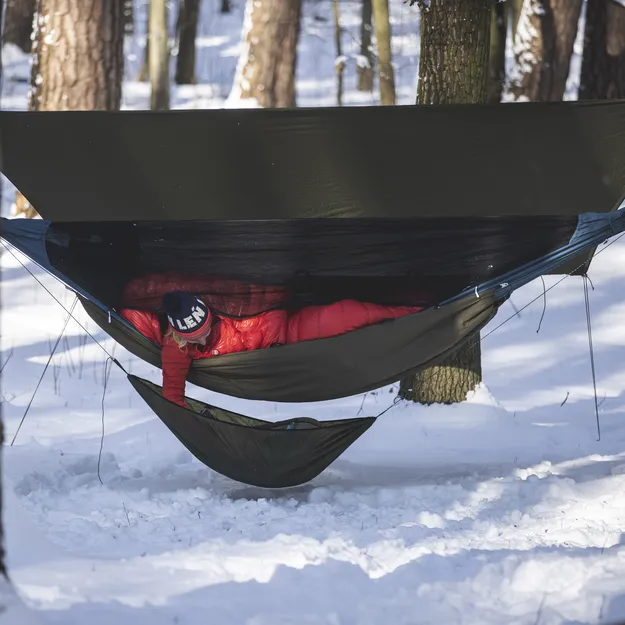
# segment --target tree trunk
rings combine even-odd
[[[337,75],[337,106],[342,106],[343,90],[343,74],[345,66],[345,61],[342,55],[341,34],[339,4],[339,0],[333,0],[333,8],[335,31],[336,58],[335,67]]]
[[[123,19],[123,0],[84,0],[80,2],[70,2],[66,0],[39,0],[38,20],[36,25],[31,78],[30,109],[42,111],[83,110],[118,110],[121,103],[123,68],[124,61],[123,50],[124,24]]]
[[[262,108],[291,108],[296,106],[295,80],[297,60],[297,48],[300,31],[302,0],[247,0],[243,37],[245,45],[244,51],[239,60],[233,90],[240,99],[255,102]]]
[[[170,101],[169,92],[169,44],[166,0],[150,0],[149,15],[149,36],[150,40],[149,59],[149,68],[151,87],[151,93],[150,106],[151,110],[168,110]]]
[[[36,0],[8,0],[6,6],[6,10],[2,42],[3,45],[8,43],[16,45],[25,53],[30,53],[32,45],[33,22],[36,4]]]
[[[125,33],[130,34],[134,33],[134,21],[133,0],[124,0],[124,21]]]
[[[431,0],[428,8],[422,8],[421,29],[421,49],[417,101],[418,105],[435,104],[484,103],[487,99],[491,18],[491,0]],[[424,404],[461,402],[481,381],[481,345],[478,333],[439,364],[401,381],[399,397]]]
[[[121,104],[122,84],[124,62],[123,49],[124,27],[124,0],[84,0],[80,2],[70,2],[66,0],[38,0],[34,32],[29,99],[29,111],[109,110],[118,110]],[[37,215],[35,208],[22,195],[18,193],[15,212],[32,218]]]
[[[372,51],[372,32],[373,28],[372,19],[372,0],[362,0],[362,18],[360,40],[361,38],[360,57],[357,67],[358,79],[358,90],[371,92],[373,90],[374,78],[374,57]]]
[[[579,93],[579,100],[596,99],[619,99],[625,97],[625,7],[614,0],[587,0],[586,21]]]
[[[495,0],[491,10],[491,27],[489,61],[489,70],[488,93],[487,101],[492,104],[501,102],[501,98],[504,87],[506,75],[506,44],[508,24],[508,3]]]
[[[144,49],[143,59],[141,69],[138,78],[138,82],[148,82],[150,74],[149,68],[150,48],[150,27],[149,8],[148,10],[147,20],[146,27],[146,41]]]
[[[509,16],[511,20],[512,30],[511,34],[512,36],[513,44],[516,40],[516,34],[518,25],[519,17],[520,17],[524,0],[505,0],[506,4],[510,3],[509,4]]]
[[[510,91],[517,100],[542,101],[559,101],[563,99],[566,87],[581,8],[582,0],[524,0],[517,28],[514,46],[515,67],[512,73]]]
[[[179,40],[175,79],[176,84],[195,84],[196,41],[200,3],[200,0],[179,0],[179,8],[177,28]]]
[[[421,28],[421,48],[417,97],[417,104],[481,103],[486,101],[489,60],[491,0],[432,0],[429,9],[422,11]]]
[[[375,33],[377,42],[379,77],[380,97],[382,105],[395,105],[396,101],[396,97],[394,73],[392,62],[391,31],[388,0],[372,0],[372,10]]]
[[[228,0],[221,0],[221,8],[220,12],[223,14],[224,13],[229,13],[230,11],[230,1]]]
[[[401,381],[399,394],[402,398],[428,405],[438,403],[448,404],[461,402],[465,400],[469,392],[473,391],[482,379],[481,358],[481,345],[478,334],[439,365],[421,371],[415,375]]]

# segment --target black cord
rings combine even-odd
[[[541,278],[543,286],[543,290],[544,304],[543,309],[537,330],[536,332],[539,333],[546,311],[547,304],[546,291],[546,286],[545,281],[543,276],[541,276]]]
[[[98,458],[97,473],[99,481],[103,486],[103,482],[101,478],[100,471],[101,460],[103,448],[103,444],[105,432],[104,414],[105,414],[104,404],[107,387],[108,379],[108,367],[109,361],[113,361],[112,357],[108,357],[105,363],[104,372],[103,393],[101,403],[101,435],[100,448]]]
[[[592,328],[590,304],[588,286],[588,279],[586,275],[583,275],[583,282],[587,325],[589,344],[591,367],[593,383],[596,419],[597,424],[598,440],[599,442],[601,440],[601,436],[598,401],[596,379],[596,374],[593,343],[592,336]]]
[[[540,295],[533,299],[525,305],[486,334],[479,339],[482,341],[504,325],[511,320],[528,307],[542,297],[545,297],[548,292],[557,286],[567,278],[574,274],[577,270],[586,265],[586,261],[575,268],[569,273],[565,275]],[[625,231],[611,241],[603,248],[594,254],[592,258],[595,258],[613,244],[625,236]]]
[[[18,427],[10,445],[12,447],[23,424],[38,390],[56,350],[71,318],[73,310],[79,298],[76,297],[69,312],[62,330],[58,337],[56,342],[50,354],[50,356],[46,364],[39,380]]]
[[[40,281],[37,277],[13,252],[5,243],[4,241],[1,241],[4,247],[37,282],[57,303],[60,306],[71,315],[71,314],[61,301]],[[105,353],[123,372],[127,374],[124,368],[119,361],[112,356],[88,330],[74,317],[72,317],[79,326]],[[55,278],[58,282],[64,286],[66,286],[60,279],[49,272],[47,272]],[[76,298],[78,298],[78,294],[76,294]]]

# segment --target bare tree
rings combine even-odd
[[[394,105],[396,101],[396,97],[394,73],[392,62],[391,31],[388,0],[372,0],[372,9],[374,26],[377,43],[379,76],[379,84],[381,105]]]
[[[175,78],[176,84],[196,84],[195,70],[196,56],[196,38],[197,34],[200,5],[200,0],[179,0],[178,5],[177,35],[178,37],[178,53],[176,61],[176,71]]]
[[[417,101],[419,105],[436,104],[483,103],[487,101],[491,16],[491,0],[430,0],[429,3],[419,2],[422,11],[421,26],[421,50]],[[462,402],[482,379],[480,340],[477,334],[439,364],[401,381],[399,394],[402,398],[425,404]]]
[[[339,0],[333,0],[333,11],[335,30],[336,59],[335,64],[335,68],[337,75],[337,105],[342,107],[343,89],[343,74],[345,67],[345,61],[342,54],[341,29],[340,23]]]
[[[295,79],[297,60],[297,49],[300,31],[302,0],[247,0],[243,33],[244,50],[240,58],[234,82],[233,92],[239,99],[254,101],[262,108],[283,108],[296,106]]]
[[[6,11],[4,23],[3,44],[11,43],[17,46],[24,52],[29,53],[32,46],[33,23],[36,3],[36,0],[8,0],[6,4]]]
[[[614,0],[587,0],[583,55],[580,80],[579,99],[619,99],[625,97],[625,5]]]
[[[149,68],[151,87],[151,93],[150,106],[152,110],[169,110],[170,99],[169,86],[169,61],[170,57],[167,14],[167,0],[150,0],[149,15]]]
[[[91,0],[83,2],[68,2],[64,0],[38,0],[35,21],[29,99],[29,111],[89,110],[118,110],[121,104],[122,84],[124,62],[123,49],[124,25],[124,0]],[[27,217],[36,216],[35,208],[19,193],[16,199],[16,212]]]
[[[524,0],[519,17],[514,42],[515,65],[511,72],[510,91],[517,100],[542,101],[561,101],[564,95],[569,72],[572,53],[577,32],[582,0]]]
[[[360,59],[357,66],[358,80],[358,91],[372,91],[374,82],[374,57],[372,49],[372,33],[373,29],[372,16],[372,0],[362,0],[362,10],[360,39],[361,43],[360,48]]]

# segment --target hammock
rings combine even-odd
[[[129,374],[128,379],[135,389],[170,430],[193,455],[210,468],[232,479],[255,486],[273,488],[296,486],[311,480],[324,470],[375,422],[373,417],[325,421],[308,418],[295,418],[278,422],[267,422],[212,406],[187,398],[188,410],[163,399],[160,386]]]
[[[493,107],[414,107],[353,109],[346,125],[343,110],[251,111],[190,111],[166,113],[0,113],[2,169],[44,217],[40,220],[2,220],[1,237],[77,293],[87,313],[108,334],[135,355],[159,368],[161,349],[119,314],[127,306],[160,314],[159,292],[137,294],[129,287],[155,273],[188,277],[217,314],[242,318],[280,307],[291,309],[352,298],[381,304],[426,306],[424,311],[324,339],[193,361],[188,381],[210,390],[247,399],[292,402],[323,401],[376,389],[441,361],[484,327],[514,290],[546,273],[585,274],[597,244],[625,230],[625,211],[615,211],[625,191],[625,145],[616,139],[625,128],[624,102],[497,105]],[[157,415],[198,459],[225,475],[252,484],[275,487],[298,484],[315,477],[373,423],[373,418],[318,423],[295,418],[276,426],[214,407],[201,408],[190,399],[188,411],[161,398],[159,387],[129,375],[130,382]],[[415,198],[414,176],[362,145],[364,123],[373,146],[390,137],[398,153],[418,164],[419,190]],[[37,146],[56,143],[61,134],[66,140],[63,152],[51,160]],[[504,132],[513,149],[505,155],[492,147]],[[413,147],[420,143],[432,152],[425,157]],[[512,193],[503,192],[520,178]]]

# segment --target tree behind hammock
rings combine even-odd
[[[566,87],[582,4],[582,0],[524,0],[517,16],[513,47],[515,62],[511,71],[510,92],[518,100],[541,101],[559,101],[563,99]]]
[[[302,0],[247,0],[242,37],[244,46],[237,69],[232,94],[235,98],[254,103],[263,108],[283,108],[296,106],[295,79],[297,60],[297,48],[299,39],[302,4]]]
[[[606,99],[620,99],[625,97],[625,6],[618,1],[588,0],[586,12],[584,43],[579,92],[579,100]]]
[[[3,46],[7,43],[17,45],[24,53],[29,53],[32,45],[31,39],[36,0],[7,0],[2,40]]]
[[[485,103],[487,99],[491,18],[491,0],[432,0],[426,3],[418,2],[421,9],[421,44],[417,104]],[[402,398],[425,404],[462,402],[481,380],[481,355],[479,334],[439,364],[401,381],[399,394]]]
[[[92,0],[88,2],[68,2],[64,0],[37,0],[28,109],[32,111],[118,110],[120,108],[124,62],[123,49],[124,27],[124,0]],[[36,208],[29,204],[27,199],[19,193],[16,199],[16,212],[28,217],[37,216]],[[50,146],[51,152],[62,149],[62,146]]]

